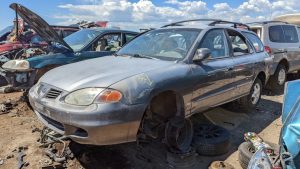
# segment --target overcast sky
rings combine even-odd
[[[196,18],[207,18],[222,19],[234,21],[249,22],[263,20],[269,20],[278,15],[294,13],[300,13],[300,0],[226,0],[228,1],[216,0],[191,1],[185,0],[120,0],[60,0],[17,0],[13,1],[7,0],[1,0],[0,11],[0,29],[12,24],[14,13],[9,7],[10,3],[15,2],[20,3],[38,14],[51,24],[61,24],[66,25],[74,23],[81,20],[98,21],[102,20],[109,21],[111,26],[119,26],[126,29],[137,30],[141,28],[157,27],[173,21]]]

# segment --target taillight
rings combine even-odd
[[[270,47],[268,46],[264,46],[265,51],[270,55],[272,54],[272,51]]]

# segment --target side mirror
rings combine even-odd
[[[200,48],[199,50],[198,48],[193,59],[194,62],[200,62],[205,59],[209,57],[210,57],[211,53],[210,49],[206,48]]]

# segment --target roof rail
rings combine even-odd
[[[207,25],[211,26],[215,26],[217,24],[233,24],[234,26],[234,28],[238,28],[238,26],[243,26],[247,28],[249,31],[250,29],[251,28],[247,25],[242,23],[227,21],[222,20],[218,19],[193,19],[189,20],[185,20],[181,21],[168,24],[161,27],[162,28],[170,26],[184,26],[180,23],[192,22],[197,21],[210,21],[212,22]]]
[[[255,22],[247,23],[248,24],[262,24],[275,23],[281,23],[290,24],[288,22],[280,21],[263,21],[259,22]]]
[[[222,20],[212,19],[193,19],[189,20],[185,20],[172,23],[165,25],[160,28],[162,28],[170,26],[182,26],[181,22],[182,23],[188,22],[201,21],[210,21],[215,22],[216,21],[220,21]]]
[[[250,27],[246,24],[241,23],[237,22],[227,21],[220,20],[213,22],[208,25],[211,26],[215,26],[217,24],[233,24],[234,28],[239,28],[239,26],[242,27],[240,26],[246,27],[249,31],[250,29]]]

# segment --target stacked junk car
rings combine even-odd
[[[298,22],[292,22],[288,15],[278,19],[245,23],[238,21],[222,19],[196,19],[192,17],[185,20],[164,23],[154,29],[149,21],[149,27],[128,21],[121,24],[115,21],[94,21],[82,20],[66,25],[50,24],[36,13],[21,4],[13,3],[9,6],[15,13],[13,24],[0,31],[0,125],[0,168],[100,168],[119,169],[144,168],[233,169],[300,169],[300,130],[299,126],[300,86],[299,74],[300,68],[300,14]],[[103,17],[111,13],[95,9],[92,15],[103,12]],[[79,11],[84,15],[87,5]],[[67,9],[73,5],[60,6]],[[127,27],[140,32],[123,29]],[[110,2],[104,5],[115,5]]]

